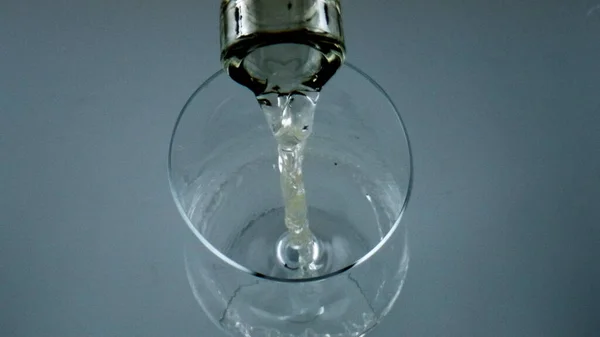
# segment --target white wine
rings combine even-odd
[[[302,165],[306,143],[313,129],[313,120],[320,90],[344,62],[345,50],[341,26],[339,0],[290,1],[270,0],[257,1],[249,0],[225,0],[222,6],[221,30],[222,64],[232,79],[251,90],[256,96],[277,143],[280,180],[285,212],[284,221],[287,231],[276,244],[276,254],[280,263],[290,270],[297,270],[303,275],[314,272],[320,266],[314,262],[319,258],[320,244],[309,228],[307,203],[302,171]]]
[[[309,228],[308,219],[308,211],[302,171],[302,167],[305,145],[313,127],[313,118],[318,96],[318,92],[297,92],[293,94],[282,95],[274,94],[264,94],[258,97],[267,121],[271,128],[278,145],[278,166],[280,174],[280,181],[285,211],[284,221],[288,230],[287,247],[297,250],[297,262],[294,263],[287,253],[281,252],[282,256],[289,256],[282,259],[288,268],[295,269],[301,267],[307,269],[316,257],[313,251],[315,239]]]

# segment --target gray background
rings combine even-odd
[[[412,260],[406,285],[395,308],[372,336],[600,336],[600,205],[596,205],[600,191],[600,9],[598,1],[367,0],[344,3],[349,60],[367,71],[386,88],[403,113],[415,149],[415,190],[405,218],[411,231]],[[178,111],[199,83],[218,68],[218,1],[2,0],[0,4],[0,336],[104,337],[133,336],[221,336],[195,304],[185,278],[182,254],[183,237],[190,235],[171,200],[166,175],[166,159],[169,136]]]

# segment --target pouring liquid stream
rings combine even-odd
[[[252,38],[240,42],[224,52],[223,65],[232,79],[248,88],[254,93],[277,143],[279,174],[285,214],[284,221],[287,231],[279,239],[274,248],[277,260],[289,273],[297,277],[312,277],[324,272],[319,261],[323,259],[322,252],[319,241],[311,231],[308,219],[308,210],[302,168],[306,144],[313,129],[314,116],[321,89],[326,82],[333,76],[344,60],[344,49],[342,41],[328,34],[308,31],[282,32],[257,34]],[[291,42],[260,46],[261,42],[277,39]]]
[[[319,93],[306,91],[286,95],[266,94],[257,97],[267,120],[270,125],[277,143],[278,159],[278,166],[280,174],[280,182],[285,212],[284,222],[288,232],[281,238],[286,242],[278,250],[279,259],[290,269],[300,269],[301,272],[306,273],[319,267],[314,263],[318,258],[318,252],[313,251],[317,241],[309,227],[307,203],[302,168],[305,147],[313,126],[313,118]]]

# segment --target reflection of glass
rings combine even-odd
[[[278,258],[276,243],[285,230],[275,141],[262,113],[251,92],[235,83],[222,71],[215,74],[194,93],[179,116],[171,141],[169,171],[171,187],[177,206],[194,234],[186,248],[186,268],[195,297],[210,318],[224,330],[239,336],[358,336],[373,328],[389,310],[399,294],[408,266],[408,253],[405,224],[399,221],[407,203],[411,184],[411,154],[403,125],[393,105],[380,87],[354,67],[347,65],[342,67],[323,89],[315,114],[313,133],[308,141],[303,168],[311,227],[320,244],[317,260],[323,265],[317,277],[292,280]]]

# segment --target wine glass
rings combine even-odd
[[[281,239],[286,231],[277,160],[276,142],[258,104],[250,91],[231,80],[223,71],[219,71],[203,83],[189,99],[178,118],[172,136],[169,154],[169,180],[175,203],[191,231],[185,250],[185,262],[188,278],[195,298],[211,320],[225,331],[235,336],[254,337],[331,336],[361,336],[377,325],[396,301],[406,276],[409,261],[406,226],[400,219],[409,199],[412,179],[411,150],[402,120],[391,100],[378,84],[357,68],[346,63],[321,91],[314,118],[314,128],[306,146],[303,169],[311,230],[317,239],[313,251],[320,267],[315,273],[300,278],[286,266]]]

